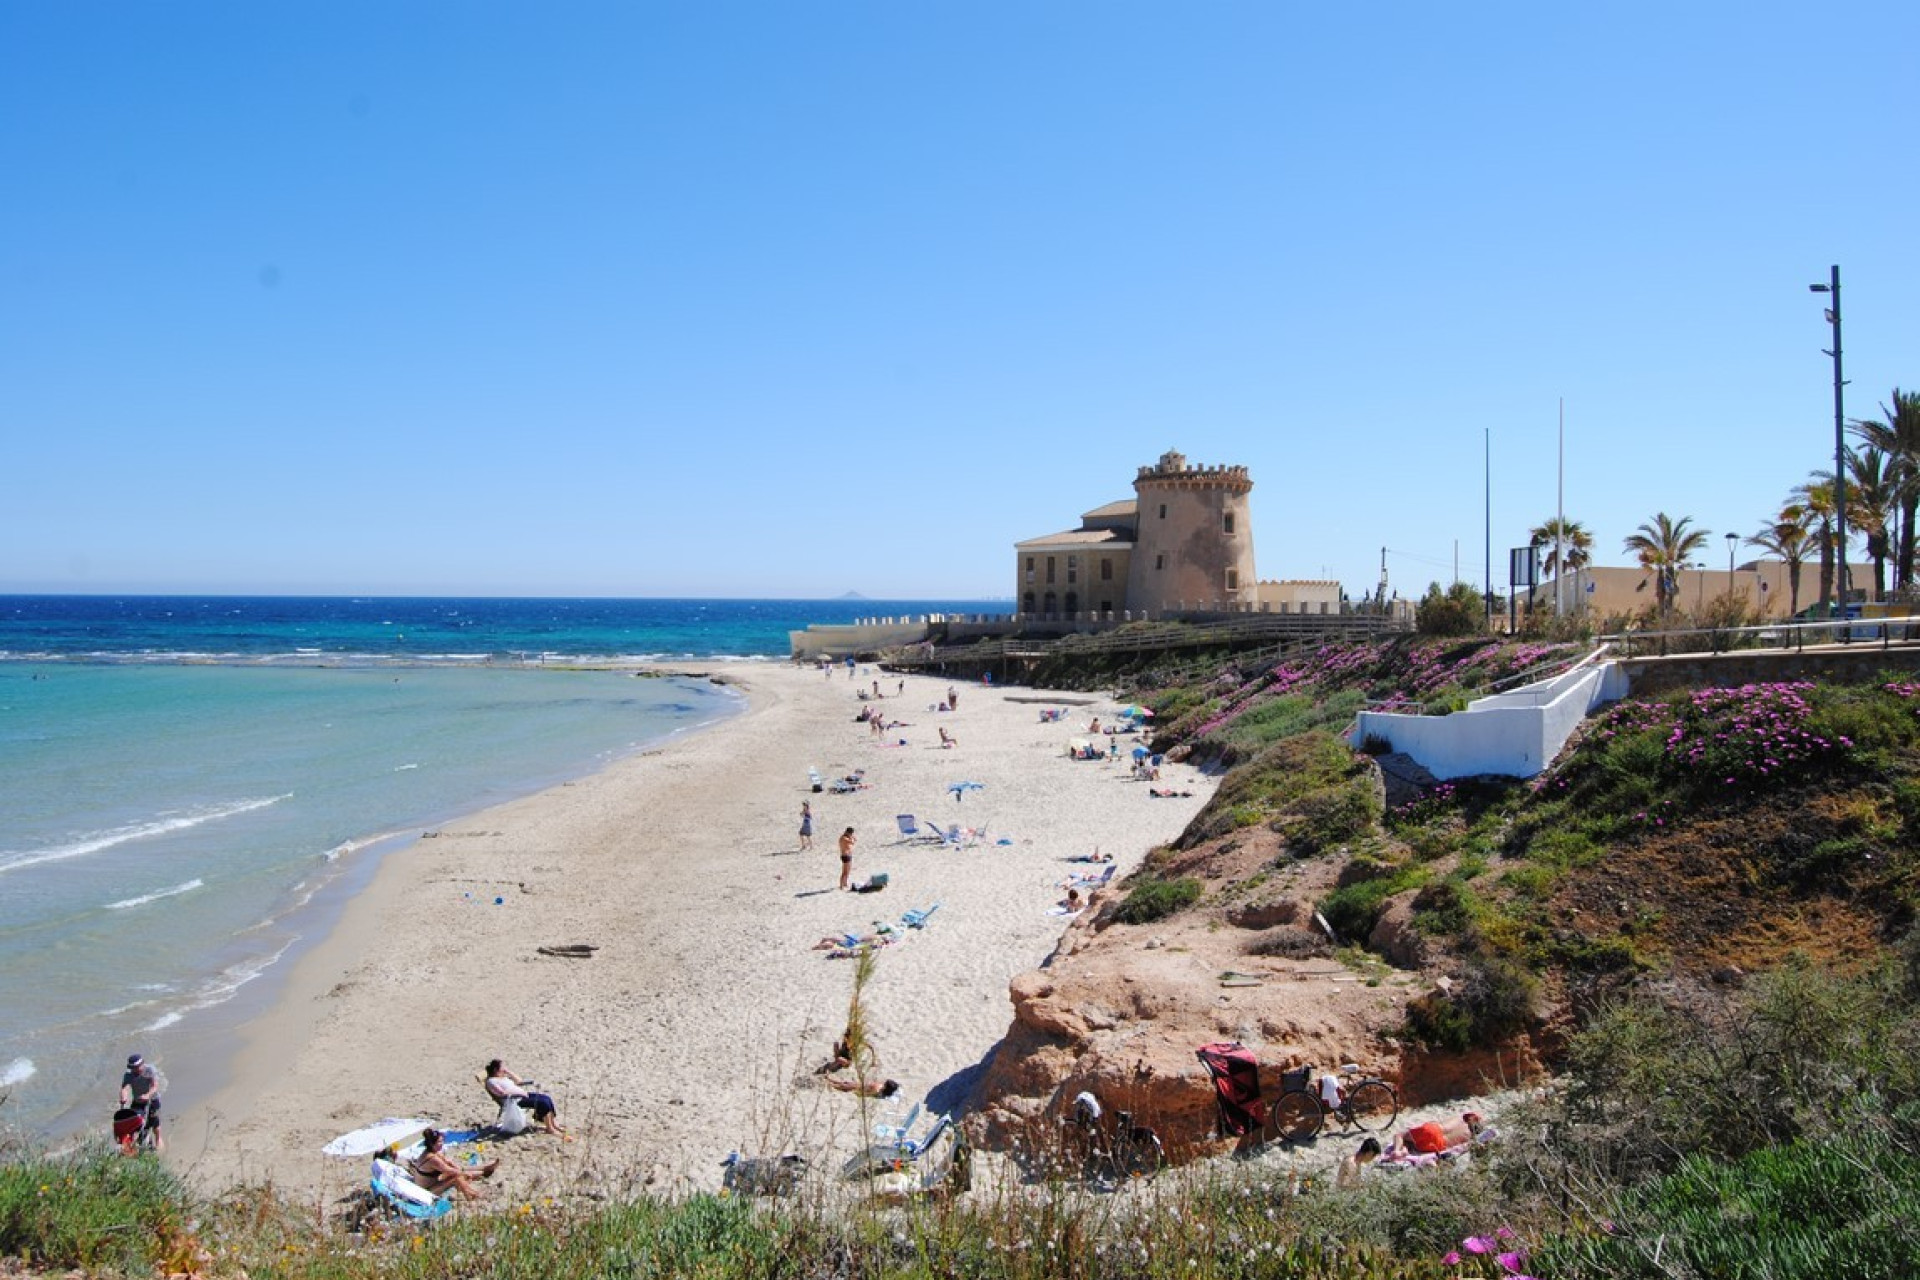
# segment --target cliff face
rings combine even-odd
[[[1155,869],[1163,877],[1194,876],[1207,886],[1200,905],[1151,924],[1120,924],[1112,916],[1126,888],[1102,890],[1042,967],[1013,981],[1014,1023],[989,1062],[981,1084],[982,1142],[1014,1152],[1043,1151],[1078,1091],[1090,1090],[1109,1108],[1128,1111],[1155,1128],[1175,1161],[1227,1149],[1214,1139],[1213,1089],[1194,1051],[1210,1041],[1238,1040],[1259,1055],[1269,1089],[1285,1067],[1355,1063],[1396,1083],[1407,1105],[1474,1094],[1532,1073],[1537,1066],[1524,1042],[1505,1054],[1448,1055],[1434,1060],[1395,1040],[1408,1001],[1430,990],[1440,975],[1366,960],[1344,964],[1312,918],[1312,902],[1332,887],[1343,857],[1287,863],[1281,837],[1260,826],[1168,856]],[[1416,962],[1419,948],[1410,941],[1390,951]]]

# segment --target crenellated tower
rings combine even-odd
[[[1127,607],[1133,609],[1205,608],[1215,602],[1236,608],[1255,598],[1255,566],[1248,498],[1253,484],[1246,466],[1191,466],[1180,452],[1168,451],[1154,465],[1139,467],[1134,486],[1137,496],[1137,531],[1128,576]]]

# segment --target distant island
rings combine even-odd
[[[835,598],[841,600],[863,600],[868,598],[859,592],[850,590]]]

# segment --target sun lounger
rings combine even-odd
[[[924,928],[927,920],[942,904],[937,901],[925,909],[910,909],[903,914],[902,921],[908,928],[919,929]]]

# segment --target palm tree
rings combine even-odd
[[[1655,575],[1656,599],[1662,617],[1670,614],[1677,589],[1677,572],[1705,547],[1710,530],[1690,528],[1690,517],[1683,517],[1676,521],[1662,511],[1624,540],[1624,550],[1635,554],[1641,566]]]
[[[1855,420],[1850,424],[1855,435],[1868,445],[1886,454],[1888,474],[1894,488],[1898,518],[1893,547],[1896,586],[1909,589],[1915,585],[1916,512],[1920,509],[1920,392],[1903,392],[1895,386],[1889,403],[1881,406],[1884,421]]]
[[[1847,450],[1847,528],[1861,532],[1874,569],[1874,599],[1885,600],[1886,566],[1890,548],[1890,532],[1897,521],[1897,498],[1891,458],[1879,449],[1870,446],[1863,451]]]
[[[1799,509],[1805,514],[1808,530],[1820,557],[1820,603],[1824,606],[1832,600],[1835,574],[1835,492],[1830,473],[1814,472],[1807,482],[1794,490],[1792,496]]]
[[[1756,534],[1746,539],[1747,544],[1779,558],[1786,566],[1790,599],[1788,615],[1798,614],[1798,595],[1801,571],[1812,542],[1805,510],[1791,504],[1783,508],[1776,519]]]
[[[1530,543],[1547,548],[1541,567],[1543,571],[1556,580],[1566,572],[1574,575],[1577,590],[1579,573],[1590,564],[1593,538],[1579,521],[1566,521],[1555,515],[1529,531]]]

